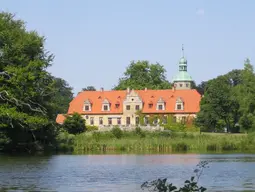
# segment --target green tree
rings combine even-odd
[[[72,116],[68,116],[65,120],[63,124],[63,128],[69,133],[72,134],[78,134],[83,132],[86,131],[85,120],[80,114],[76,113],[75,112]]]
[[[96,88],[93,86],[87,86],[87,87],[82,89],[82,91],[96,91]]]
[[[0,150],[18,150],[31,152],[35,150],[42,150],[47,146],[52,146],[58,133],[58,128],[55,124],[56,113],[58,112],[54,103],[56,100],[56,84],[54,78],[47,72],[47,68],[52,65],[53,55],[48,53],[45,49],[44,44],[45,39],[37,34],[35,31],[27,31],[22,20],[16,20],[12,14],[3,12],[0,15],[0,102]]]
[[[151,64],[147,61],[138,61],[136,62],[132,61],[130,65],[129,65],[124,73],[124,77],[120,78],[119,81],[118,85],[113,88],[116,90],[124,90],[130,87],[130,88],[140,90],[145,88],[152,89],[166,89],[171,88],[171,85],[169,81],[167,81],[165,74],[166,71],[163,66],[158,63],[154,64]]]
[[[54,84],[53,86],[55,90],[52,96],[52,103],[54,104],[55,114],[62,114],[67,112],[69,105],[73,98],[72,87],[70,87],[68,83],[63,79],[54,77],[52,77],[54,82]]]
[[[228,131],[231,131],[231,128],[233,128],[237,120],[236,116],[238,112],[239,107],[238,102],[236,98],[233,94],[233,87],[228,75],[222,75],[224,76],[219,76],[216,78],[212,80],[208,81],[204,95],[200,106],[201,110],[198,114],[198,118],[196,121],[201,123],[206,126],[210,126],[207,128],[210,128],[216,125],[215,122],[221,119],[225,121],[225,125]],[[206,120],[207,118],[211,118],[210,120]]]
[[[194,87],[194,89],[196,89],[202,96],[204,93],[206,88],[207,82],[208,81],[202,81],[201,83]]]
[[[239,111],[241,115],[239,122],[240,125],[242,130],[247,131],[251,130],[255,130],[255,100],[254,102],[255,94],[255,76],[253,67],[251,64],[249,59],[246,59],[244,65],[244,69],[241,73],[241,77],[242,81],[237,88],[237,95],[240,107]]]

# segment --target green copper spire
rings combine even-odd
[[[190,75],[188,74],[187,69],[187,61],[184,55],[184,47],[182,44],[182,56],[180,60],[179,61],[179,71],[175,77],[173,78],[173,82],[181,82],[179,81],[188,82],[193,81]]]

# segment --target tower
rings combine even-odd
[[[173,81],[172,79],[175,89],[180,90],[184,90],[191,89],[191,82],[193,81],[191,76],[188,74],[187,69],[187,61],[185,57],[184,56],[184,48],[182,45],[182,54],[183,54],[180,60],[179,61],[179,72],[174,76]]]

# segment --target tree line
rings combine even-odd
[[[55,122],[57,114],[67,112],[69,103],[73,98],[72,88],[65,80],[50,74],[47,70],[53,63],[54,55],[47,51],[44,46],[45,38],[41,36],[35,31],[27,31],[24,21],[16,19],[12,13],[1,12],[0,15],[0,150],[26,151],[39,150],[43,150],[46,148],[54,148],[57,136],[61,127]],[[245,61],[244,69],[238,70],[234,70],[226,74],[206,82],[202,82],[197,86],[194,82],[192,87],[198,90],[203,96],[201,103],[201,110],[198,114],[196,124],[207,131],[221,130],[224,125],[228,130],[233,132],[254,130],[255,122],[255,104],[254,100],[255,96],[255,78],[253,68],[249,60]],[[163,66],[158,63],[150,63],[147,61],[132,61],[118,82],[113,88],[113,90],[124,90],[128,87],[135,89],[167,89],[171,88],[171,84],[166,77],[166,71]],[[82,91],[96,91],[95,87],[89,86]]]

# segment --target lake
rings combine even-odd
[[[63,192],[68,191],[91,191],[96,192],[107,191],[122,192],[141,191],[140,186],[144,181],[167,177],[170,181],[179,186],[187,179],[191,177],[196,166],[201,161],[209,161],[209,168],[205,169],[199,183],[210,191],[255,191],[255,155],[251,154],[186,154],[140,155],[127,155],[61,155],[39,156],[12,156],[0,155],[0,191],[59,191]]]

